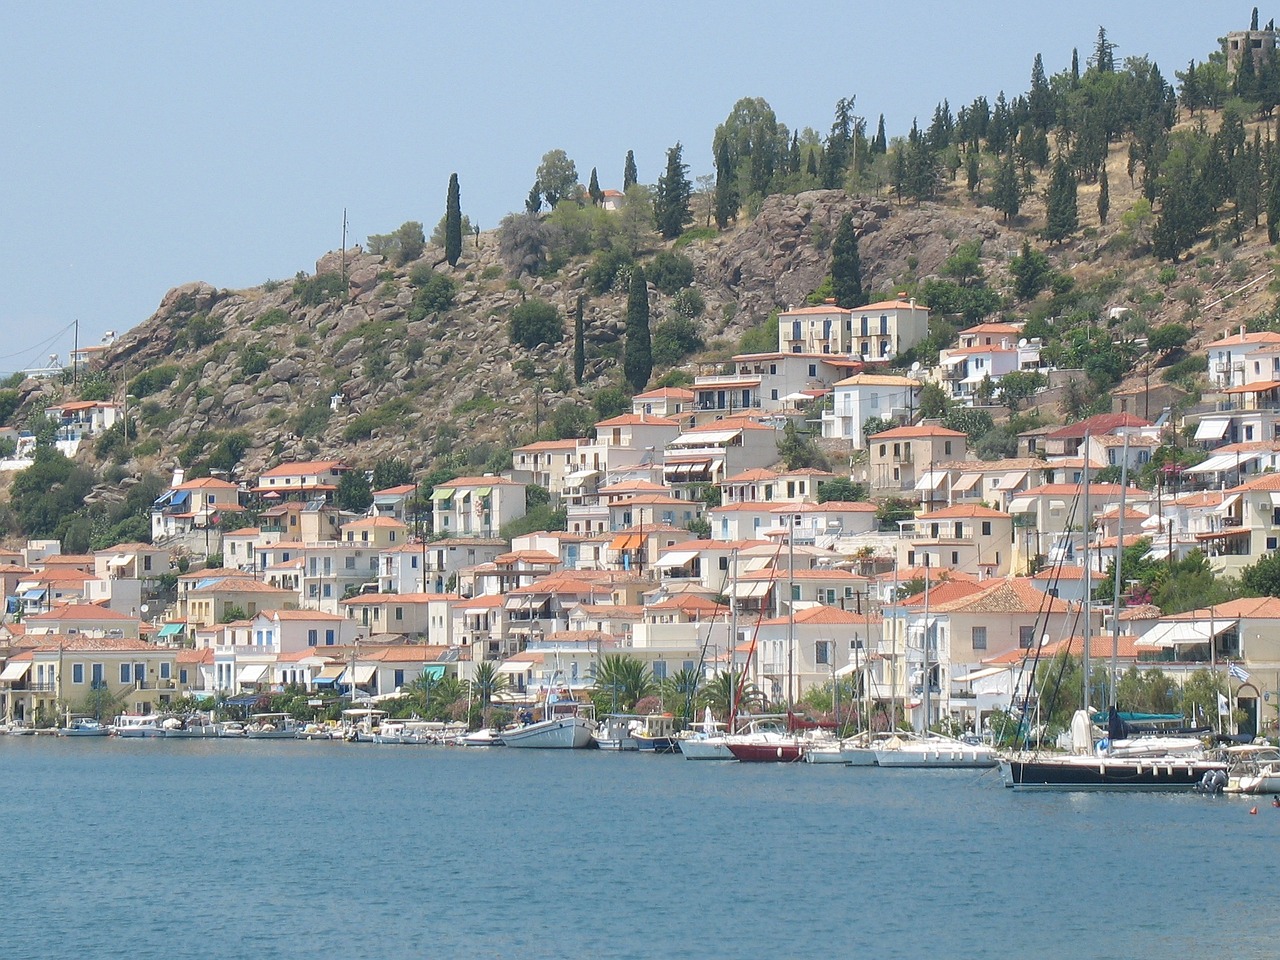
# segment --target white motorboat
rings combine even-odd
[[[622,714],[610,714],[603,719],[591,737],[599,749],[614,751],[637,751],[640,745],[634,735],[634,726],[638,721],[637,716]]]
[[[864,733],[840,740],[812,743],[805,752],[804,758],[806,762],[840,764],[855,766],[876,766],[876,753],[871,739]]]
[[[899,732],[872,744],[877,766],[911,768],[992,768],[999,764],[999,756],[993,747],[979,743],[975,744],[933,733],[925,734]]]
[[[726,742],[725,725],[714,720],[708,707],[702,722],[698,727],[685,730],[681,734],[677,742],[678,749],[686,760],[733,760],[734,757]]]
[[[500,732],[487,728],[466,734],[461,739],[462,745],[468,747],[484,747],[503,746],[504,743]]]
[[[111,728],[99,722],[96,718],[88,717],[73,718],[67,726],[58,730],[58,735],[68,737],[105,737],[111,733]]]
[[[545,719],[502,731],[501,737],[506,747],[550,749],[582,749],[591,745],[595,722],[590,718],[591,706],[571,700],[560,700],[549,697],[544,709]]]
[[[177,739],[192,738],[216,738],[219,734],[219,727],[206,716],[197,714],[183,718],[175,717],[166,718],[161,724],[164,737]]]
[[[162,737],[164,733],[159,717],[155,715],[122,715],[117,717],[113,726],[117,736],[127,738],[155,738]]]
[[[1228,762],[1225,792],[1251,795],[1280,793],[1280,750],[1270,745],[1247,745],[1228,748],[1224,751]]]
[[[238,721],[226,721],[218,725],[218,736],[225,738],[242,738],[246,736],[246,729],[244,724]]]

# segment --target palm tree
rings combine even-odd
[[[594,683],[593,699],[601,712],[631,711],[638,701],[657,692],[658,688],[648,666],[637,658],[623,654],[611,654],[600,659]]]
[[[498,673],[496,664],[492,661],[482,661],[476,665],[473,679],[474,687],[479,694],[482,707],[488,707],[494,695],[505,689],[507,684],[507,679],[506,675]]]
[[[702,690],[701,699],[702,706],[709,706],[717,715],[728,717],[732,708],[735,689],[740,681],[740,674],[734,671],[726,671],[718,674],[709,681]],[[752,683],[748,681],[745,685],[738,700],[737,706],[739,711],[748,711],[762,708],[765,702],[764,694]]]
[[[694,702],[702,686],[702,676],[696,669],[688,668],[662,680],[660,684],[661,695],[666,707],[686,719],[690,716]]]

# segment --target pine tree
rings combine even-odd
[[[800,162],[801,152],[797,133],[793,134],[788,159],[788,173],[799,173],[801,164]]]
[[[462,252],[462,233],[459,180],[456,172],[451,175],[448,186],[445,223],[445,258],[450,266],[455,266]]]
[[[585,368],[585,337],[584,314],[584,296],[578,295],[574,317],[574,352],[573,367],[575,384],[581,385]]]
[[[1006,223],[1019,213],[1022,194],[1015,157],[1011,150],[1001,165],[997,175],[990,199],[995,209],[1002,213]]]
[[[866,299],[863,288],[860,259],[856,234],[850,214],[845,214],[838,225],[832,243],[831,290],[838,306],[847,309],[865,305]]]
[[[1046,225],[1043,235],[1051,243],[1060,242],[1074,233],[1078,226],[1077,186],[1075,176],[1065,158],[1061,154],[1055,162],[1049,186],[1046,193]]]
[[[1274,153],[1270,167],[1266,208],[1268,235],[1269,242],[1274,244],[1280,241],[1280,160]]]
[[[1091,63],[1094,68],[1102,73],[1113,73],[1115,69],[1114,53],[1116,45],[1108,40],[1105,28],[1100,25],[1097,36],[1094,53]]]
[[[588,194],[593,205],[599,206],[603,198],[603,192],[599,185],[597,170],[594,166],[591,170],[588,189]]]
[[[1027,97],[1030,120],[1037,130],[1048,131],[1053,124],[1055,114],[1053,96],[1046,77],[1041,54],[1036,53],[1031,78],[1031,87]]]
[[[1241,54],[1234,80],[1234,91],[1237,96],[1246,100],[1256,99],[1257,93],[1257,71],[1255,62],[1250,49],[1246,48]]]
[[[634,392],[640,392],[648,383],[652,369],[651,338],[649,324],[649,304],[646,278],[642,267],[638,265],[633,268],[627,303],[624,354],[624,378]]]
[[[1099,181],[1100,185],[1100,190],[1097,203],[1097,208],[1100,224],[1106,225],[1109,212],[1109,184],[1107,170],[1105,164],[1101,168]]]
[[[623,182],[623,193],[638,182],[636,167],[633,150],[628,150],[625,160]]]
[[[714,214],[717,227],[722,230],[737,217],[740,204],[737,192],[737,184],[736,173],[731,162],[728,142],[726,138],[719,143],[716,155],[716,179],[714,195]]]
[[[817,160],[817,150],[812,147],[809,151],[806,166],[806,175],[816,178],[819,172]]]
[[[528,214],[535,215],[539,212],[542,206],[542,196],[541,185],[536,179],[533,185],[526,200],[526,210]]]
[[[687,176],[688,166],[682,161],[682,144],[678,143],[667,151],[667,165],[665,173],[660,177],[654,191],[653,203],[656,228],[664,238],[670,240],[679,237],[686,225],[692,221],[691,208],[692,186]]]

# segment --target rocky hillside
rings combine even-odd
[[[429,246],[419,260],[397,268],[357,248],[320,257],[314,276],[237,291],[192,282],[169,291],[154,316],[116,341],[90,388],[117,397],[129,394],[140,425],[136,441],[84,452],[123,463],[130,474],[198,465],[234,467],[245,477],[284,459],[339,457],[362,467],[395,455],[421,471],[447,458],[458,468],[497,464],[507,447],[533,439],[537,426],[566,401],[585,408],[600,388],[618,383],[625,296],[615,292],[588,297],[586,310],[587,372],[581,388],[572,384],[572,310],[587,284],[590,257],[573,258],[550,276],[513,278],[500,259],[494,234],[468,239],[457,267],[444,265],[440,249]],[[1042,205],[1033,197],[1017,221],[1006,226],[992,209],[970,203],[961,186],[953,186],[942,202],[900,206],[884,198],[854,198],[838,190],[768,197],[757,216],[722,234],[683,245],[707,308],[698,321],[709,349],[702,361],[718,362],[733,352],[742,333],[763,321],[772,310],[802,303],[829,271],[831,237],[845,212],[858,225],[866,286],[882,294],[935,275],[962,243],[980,239],[987,282],[1002,293],[1008,289],[1008,261],[1041,225]],[[1055,269],[1103,292],[1094,306],[1132,305],[1151,326],[1175,320],[1195,324],[1198,337],[1210,337],[1271,305],[1265,281],[1201,314],[1199,309],[1271,269],[1264,227],[1250,230],[1241,246],[1201,251],[1169,276],[1143,249],[1142,236],[1117,245],[1123,214],[1136,200],[1118,144],[1110,156],[1112,220],[1100,225],[1087,186],[1080,189],[1081,230],[1077,240],[1046,249]],[[533,296],[555,305],[566,324],[562,343],[528,351],[509,342],[508,321],[512,307]],[[414,298],[428,268],[447,275],[457,284],[452,303],[446,309],[426,309]],[[72,395],[70,386],[27,382],[20,388],[26,413]],[[346,302],[325,284],[341,273],[344,259],[352,293]],[[653,289],[651,311],[655,325],[669,308],[668,298]]]

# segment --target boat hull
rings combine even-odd
[[[883,767],[947,769],[966,768],[992,768],[998,766],[999,760],[995,755],[978,752],[961,750],[890,750],[874,750],[876,765]]]
[[[727,746],[734,758],[742,762],[796,762],[803,759],[804,746],[797,742],[753,743],[731,743]]]
[[[503,731],[501,736],[504,746],[515,748],[548,749],[584,749],[592,744],[592,726],[587,719],[579,717],[564,717],[535,723],[515,730]]]
[[[636,748],[641,752],[650,752],[668,754],[676,753],[678,749],[678,738],[674,736],[668,736],[648,737],[638,734],[634,738]]]
[[[683,739],[678,742],[678,748],[686,760],[734,760],[735,758],[724,739],[725,738],[695,738]]]
[[[1226,765],[1221,762],[1186,758],[1132,758],[1075,757],[1021,760],[1011,759],[1000,762],[1002,780],[1006,787],[1017,790],[1084,791],[1191,791],[1201,782],[1206,773],[1217,770],[1225,771]]]
[[[68,728],[58,730],[58,735],[65,737],[105,737],[110,735],[110,729],[106,726],[95,728]]]

